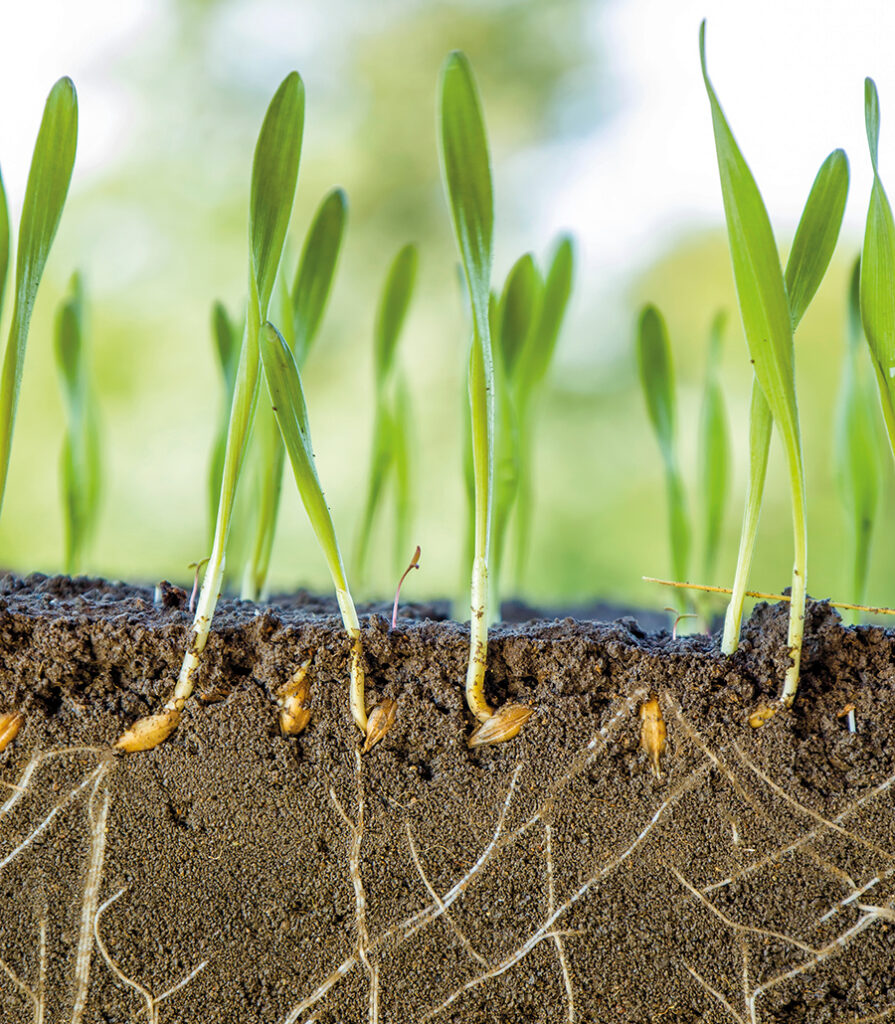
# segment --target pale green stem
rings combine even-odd
[[[364,695],[365,679],[362,663],[362,645],[359,621],[354,603],[342,573],[341,585],[336,586],[336,595],[345,628],[353,642],[350,663],[349,705],[352,716],[358,728],[366,734],[367,720]]]
[[[475,482],[475,553],[472,570],[470,613],[470,650],[466,684],[467,705],[479,721],[486,721],[494,713],[484,697],[484,682],[487,663],[488,621],[488,564],[491,528],[493,481],[493,370],[486,369],[484,345],[477,332],[471,350],[469,380],[474,478]]]
[[[758,383],[753,376],[752,393],[750,411],[750,460],[747,493],[732,595],[726,612],[721,647],[722,654],[731,655],[736,651],[739,643],[745,596],[757,533],[767,469],[767,465],[773,421],[770,409]]]
[[[801,652],[804,630],[805,609],[807,590],[807,528],[804,474],[797,429],[786,446],[792,487],[792,507],[795,553],[791,593],[788,641],[791,663],[786,672],[781,700],[784,707],[789,707],[795,698],[798,684]]]
[[[259,498],[256,509],[256,530],[253,548],[245,567],[241,593],[242,599],[256,602],[266,599],[269,570],[276,530],[284,467],[285,454],[275,417],[270,406],[263,402],[257,414],[256,430],[261,434],[273,433],[263,441],[268,457],[259,459],[257,465],[260,471],[257,482]]]

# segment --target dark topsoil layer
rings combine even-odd
[[[0,760],[0,1020],[222,1024],[317,1022],[626,1022],[673,1021],[838,1022],[895,1019],[895,635],[878,627],[844,628],[827,605],[810,605],[799,700],[759,731],[747,726],[748,713],[775,694],[785,666],[786,608],[759,606],[746,627],[740,652],[725,660],[715,638],[645,634],[631,618],[608,623],[566,619],[497,627],[491,636],[488,683],[491,702],[528,701],[537,710],[518,738],[501,746],[471,750],[462,690],[468,639],[465,627],[412,608],[393,633],[383,615],[363,615],[369,707],[385,696],[398,698],[398,720],[381,744],[361,758],[346,699],[347,642],[331,603],[304,597],[266,607],[223,601],[203,661],[199,690],[175,735],[151,753],[122,756],[108,750],[125,725],[161,706],[179,666],[190,625],[183,592],[166,586],[157,605],[152,591],[80,579],[0,577],[0,710],[24,710],[27,723]],[[312,717],[302,736],[279,735],[274,693],[310,655]],[[639,707],[649,693],[657,694],[669,734],[658,778],[640,744]],[[856,704],[856,733],[836,714],[849,702]]]

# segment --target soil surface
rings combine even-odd
[[[468,629],[434,617],[439,608],[408,608],[393,633],[382,614],[362,615],[370,708],[385,696],[398,700],[397,720],[381,743],[362,757],[347,706],[348,642],[331,603],[304,595],[269,606],[223,601],[203,660],[199,689],[174,736],[148,754],[116,755],[110,748],[127,724],[158,709],[169,693],[191,628],[184,591],[35,576],[0,578],[0,711],[23,711],[26,724],[0,757],[0,1021],[262,1024],[632,1022],[868,1022],[895,1017],[895,634],[875,626],[846,628],[825,604],[809,604],[800,695],[794,708],[753,731],[747,716],[775,695],[785,667],[786,607],[757,606],[735,657],[720,656],[717,637],[647,634],[630,618],[608,623],[568,619],[499,626],[491,634],[487,697],[531,704],[536,711],[517,738],[498,747],[468,748],[472,724],[463,699]],[[311,723],[300,736],[279,733],[275,693],[309,657]],[[668,734],[658,774],[641,742],[641,705],[656,696]],[[839,712],[853,702],[856,732]]]

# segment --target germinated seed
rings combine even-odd
[[[653,696],[642,704],[640,708],[641,727],[640,746],[649,754],[656,777],[661,779],[660,759],[665,749],[667,732],[658,699]]]
[[[180,722],[181,712],[175,708],[170,708],[160,713],[142,718],[136,721],[133,726],[124,732],[115,744],[116,748],[126,752],[140,752],[152,749],[163,741],[174,732]]]
[[[363,749],[364,754],[368,751],[386,735],[393,725],[396,719],[397,701],[387,697],[380,704],[375,707],[369,716],[366,731],[366,738]]]
[[[24,721],[24,715],[20,712],[8,712],[0,716],[0,753],[15,739],[19,732]]]
[[[534,709],[526,705],[512,704],[505,704],[489,718],[478,726],[470,736],[468,742],[469,747],[473,748],[483,745],[492,745],[510,740],[515,737],[533,713]]]

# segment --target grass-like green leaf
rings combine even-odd
[[[218,366],[221,372],[223,389],[221,417],[215,432],[209,466],[208,487],[210,544],[213,537],[218,504],[220,495],[230,409],[232,401],[240,349],[240,331],[230,318],[223,304],[219,301],[214,303],[212,311],[212,335]]]
[[[318,333],[333,282],[347,219],[347,197],[341,189],[333,189],[325,196],[314,215],[306,236],[290,296],[280,275],[278,321],[283,324],[283,335],[294,354],[299,368],[303,367]],[[256,601],[265,595],[277,524],[284,463],[284,450],[275,419],[267,403],[263,403],[257,414],[254,446],[250,460],[254,474],[254,540],[244,571],[241,597]]]
[[[292,328],[295,340],[292,346],[299,368],[303,367],[320,326],[333,281],[346,226],[348,205],[346,193],[341,188],[334,188],[325,196],[315,214],[305,239],[292,290]]]
[[[354,604],[350,593],[334,526],[316,470],[307,411],[298,367],[289,346],[272,324],[266,322],[261,329],[260,346],[266,380],[279,429],[291,464],[301,499],[333,580],[345,627],[352,640],[359,641],[360,629]],[[357,680],[353,673],[350,700],[352,714],[359,728],[366,732],[367,720],[364,704],[363,675]]]
[[[99,437],[94,402],[90,385],[84,321],[83,288],[79,274],[74,274],[68,295],[61,304],[57,313],[55,328],[55,354],[65,405],[67,423],[61,458],[61,472],[65,538],[65,571],[72,576],[80,567],[84,548],[95,528],[99,507],[100,478]]]
[[[542,385],[553,357],[571,293],[574,270],[574,246],[570,235],[560,235],[555,244],[546,275],[542,283],[537,324],[520,355],[513,376],[513,388],[519,438],[519,463],[515,523],[515,571],[517,588],[522,585],[530,547],[531,527],[535,491],[534,484],[535,398]]]
[[[835,423],[834,460],[839,491],[851,534],[851,602],[864,604],[868,576],[871,540],[879,502],[881,470],[871,391],[863,374],[860,360],[863,335],[860,310],[860,260],[856,260],[850,280],[845,355]],[[853,621],[858,622],[859,613],[853,613]]]
[[[259,329],[268,315],[273,288],[277,278],[295,194],[301,150],[304,115],[304,86],[294,71],[285,78],[269,104],[255,147],[250,194],[249,225],[249,301],[233,391],[212,550],[206,569],[194,619],[191,644],[184,658],[174,693],[165,708],[178,714],[193,690],[193,678],[206,642],[223,579],[225,556],[238,484],[253,423],[260,381]]]
[[[8,205],[2,174],[0,174],[0,317],[2,315],[9,265],[11,241],[11,235]]]
[[[860,273],[860,302],[863,325],[876,375],[883,412],[891,449],[895,455],[895,224],[891,206],[879,173],[878,160],[878,145],[880,126],[879,100],[875,84],[869,77],[865,82],[865,120],[874,180],[866,222]]]
[[[734,138],[708,76],[705,54],[705,22],[700,28],[700,53],[703,76],[710,104],[733,270],[741,316],[757,382],[780,432],[786,454],[791,487],[795,556],[792,583],[788,643],[791,660],[783,685],[782,700],[787,707],[794,699],[797,687],[804,623],[807,563],[807,529],[804,474],[795,386],[792,319],[779,257],[770,223],[760,192]]]
[[[518,259],[509,272],[499,301],[496,338],[505,371],[510,379],[514,378],[521,355],[525,351],[536,326],[540,303],[542,298],[543,283],[532,253],[527,253]]]
[[[728,316],[722,310],[714,318],[711,327],[701,414],[699,455],[704,529],[703,564],[704,579],[713,580],[719,550],[725,509],[729,487],[731,452],[726,406],[719,377],[724,327]]]
[[[638,321],[637,344],[638,367],[649,417],[654,429],[665,470],[669,521],[669,535],[673,576],[678,581],[686,581],[690,555],[691,531],[684,490],[677,459],[675,443],[675,389],[670,347],[667,330],[663,317],[654,305],[648,304],[642,310]],[[686,597],[681,591],[678,600],[683,612],[687,606]]]
[[[843,218],[849,180],[848,163],[843,150],[835,150],[824,162],[815,178],[800,219],[784,273],[793,331],[797,328],[825,273],[833,254]],[[738,644],[749,572],[753,555],[763,497],[773,420],[771,410],[757,381],[754,376],[750,406],[750,459],[746,503],[732,596],[727,610],[722,641],[722,653],[732,654]]]
[[[466,688],[467,704],[478,720],[485,721],[493,713],[484,697],[484,679],[487,663],[488,599],[488,567],[493,504],[494,452],[494,379],[489,320],[490,277],[493,260],[493,201],[489,150],[481,107],[471,67],[465,55],[455,52],[448,57],[442,72],[438,96],[438,129],[443,183],[451,213],[473,315],[474,328],[468,376],[475,493],[475,555],[472,569],[470,651]]]
[[[399,411],[398,389],[402,386],[395,372],[395,358],[398,342],[406,317],[414,286],[418,261],[417,248],[409,243],[398,252],[388,270],[376,314],[374,330],[374,361],[375,407],[368,483],[353,563],[355,576],[362,580],[366,569],[375,517],[381,505],[389,477],[393,476],[395,484],[397,558],[406,557],[406,528],[409,504],[409,440],[406,432],[409,428],[409,406],[404,395],[403,408]],[[399,481],[397,473],[404,475]]]
[[[12,439],[30,321],[37,293],[52,243],[60,221],[74,166],[78,128],[78,109],[75,88],[70,78],[61,78],[53,87],[46,102],[29,172],[18,237],[13,314],[0,380],[0,505],[2,503],[8,471]],[[2,218],[9,224],[4,197]]]

